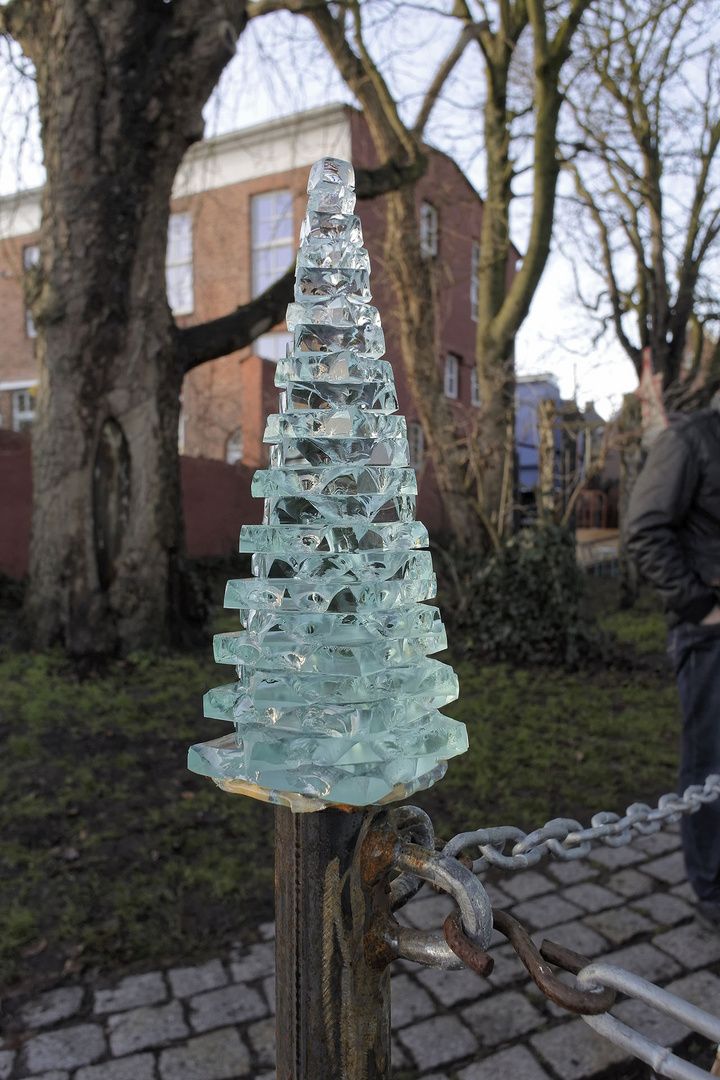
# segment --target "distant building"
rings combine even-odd
[[[361,113],[338,103],[202,141],[190,149],[176,179],[171,207],[166,267],[168,299],[175,318],[184,327],[222,316],[261,292],[287,269],[295,257],[300,225],[306,207],[308,166],[325,154],[347,159],[360,166],[376,164],[373,145]],[[430,168],[415,187],[423,256],[435,264],[439,313],[438,363],[443,373],[444,390],[462,428],[481,405],[474,362],[482,208],[482,201],[451,158],[429,149]],[[278,409],[273,368],[292,338],[280,324],[248,348],[203,365],[185,377],[178,443],[182,454],[261,468],[268,460],[262,437],[267,414]],[[39,257],[40,189],[0,199],[0,316],[5,330],[0,343],[0,426],[18,431],[32,426],[37,369],[33,351],[34,327],[23,300],[21,276]],[[442,525],[442,511],[431,469],[425,467],[424,440],[415,405],[407,388],[399,349],[396,301],[384,268],[385,213],[382,199],[358,204],[372,265],[373,301],[380,310],[387,343],[387,357],[394,365],[400,410],[406,415],[413,462],[419,474],[418,516],[432,529]],[[517,254],[514,249],[508,279],[514,275]]]
[[[560,392],[556,377],[549,373],[540,373],[536,375],[519,376],[516,380],[515,407],[515,422],[518,489],[521,503],[526,504],[533,502],[538,482],[538,450],[539,442],[538,419],[538,408],[542,400],[552,399],[558,407],[560,403]],[[558,460],[558,485],[559,483],[559,456],[561,452],[562,438],[560,426],[558,424],[555,437],[556,453]]]

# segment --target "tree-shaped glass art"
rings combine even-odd
[[[287,309],[287,326],[294,335],[293,351],[277,365],[276,384],[282,388],[279,413],[269,417],[263,441],[270,443],[270,469],[255,472],[251,493],[265,500],[264,525],[242,527],[239,550],[252,553],[252,579],[228,581],[224,606],[239,609],[242,630],[214,637],[216,661],[236,665],[239,681],[212,689],[205,697],[205,715],[232,723],[234,732],[190,749],[189,768],[213,779],[220,787],[304,811],[335,804],[359,806],[401,799],[441,778],[450,758],[467,749],[466,727],[437,711],[458,696],[457,677],[449,666],[429,657],[448,644],[438,608],[424,604],[437,593],[426,529],[415,520],[416,474],[410,466],[405,419],[399,415],[391,365],[383,360],[384,340],[378,310],[370,304],[369,261],[355,207],[354,174],[351,164],[327,157],[313,165],[308,184],[308,210],[301,229],[294,302]]]

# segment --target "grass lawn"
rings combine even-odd
[[[214,956],[228,943],[272,915],[272,809],[249,799],[223,794],[210,782],[185,771],[187,744],[219,735],[223,726],[201,716],[201,696],[207,688],[232,679],[232,671],[212,664],[210,641],[205,654],[140,655],[109,665],[103,674],[79,678],[58,653],[28,654],[0,651],[0,838],[0,986],[11,988],[78,970],[126,970]],[[471,752],[452,762],[446,777],[436,788],[411,799],[431,812],[439,835],[447,837],[463,829],[506,823],[532,829],[552,816],[578,816],[584,823],[596,809],[622,810],[629,801],[651,801],[674,785],[679,742],[678,709],[674,685],[662,655],[664,634],[661,617],[648,601],[632,613],[611,613],[606,579],[599,579],[603,625],[620,643],[617,666],[598,663],[596,671],[569,674],[558,669],[458,666],[463,696],[448,712],[469,726]]]

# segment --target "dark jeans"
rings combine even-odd
[[[678,787],[680,794],[690,785],[703,783],[708,774],[720,772],[720,626],[706,627],[683,623],[670,631],[668,648],[675,669],[683,717],[682,745]],[[696,814],[683,815],[681,827],[686,868],[689,880],[699,899],[720,904],[720,799],[703,806]]]

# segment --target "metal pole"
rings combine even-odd
[[[320,812],[293,814],[289,809],[277,806],[275,815],[276,899],[277,1080],[390,1080],[390,996],[388,971],[378,972],[368,968],[362,942],[370,918],[370,895],[361,885],[358,853],[367,828],[378,811],[346,811],[330,808]]]

